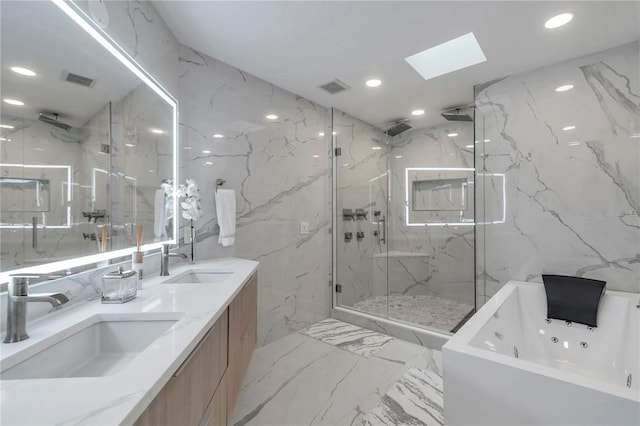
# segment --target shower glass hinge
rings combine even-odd
[[[335,148],[335,156],[341,156],[341,148]]]
[[[342,285],[338,284],[336,284],[335,289],[336,289],[336,293],[342,293]]]

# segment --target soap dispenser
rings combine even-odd
[[[122,267],[118,267],[118,271],[113,271],[106,274],[102,277],[102,296],[101,301],[103,304],[118,303],[125,303],[135,298],[137,293],[137,275],[135,271],[131,270],[125,271]]]

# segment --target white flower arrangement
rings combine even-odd
[[[201,205],[201,200],[199,187],[193,179],[186,179],[186,185],[181,184],[178,189],[177,194],[177,198],[184,199],[180,204],[182,208],[182,217],[189,220],[196,220],[203,216]]]

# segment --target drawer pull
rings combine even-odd
[[[176,371],[173,375],[174,377],[178,377],[183,371],[187,366],[191,360],[195,355],[215,328],[215,324],[205,335],[196,346],[186,359]]]

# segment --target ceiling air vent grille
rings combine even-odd
[[[320,86],[319,87],[324,90],[331,94],[335,94],[343,91],[349,89],[349,86],[337,79],[335,79],[335,80]]]
[[[76,84],[87,87],[91,87],[94,83],[94,79],[71,73],[66,73],[64,80],[68,82]]]

